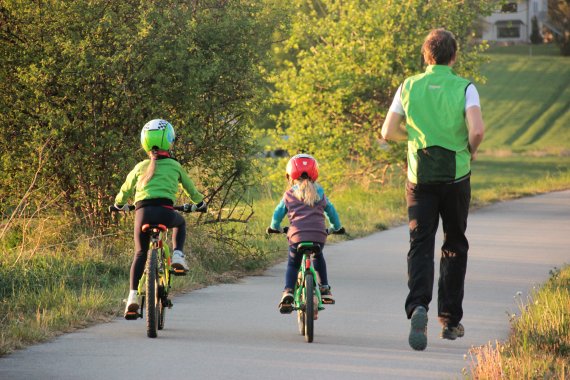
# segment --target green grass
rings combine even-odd
[[[544,156],[540,157],[516,154],[504,157],[482,154],[473,164],[471,181],[473,198],[472,205],[479,206],[502,200],[514,198],[570,188],[570,156]]]
[[[555,153],[570,150],[570,76],[570,58],[555,55],[556,47],[551,45],[533,46],[533,55],[529,55],[529,45],[505,47],[494,47],[489,53],[490,62],[483,67],[482,72],[487,78],[486,84],[476,84],[480,94],[486,129],[486,135],[483,150],[507,149],[515,151],[546,150]]]
[[[505,342],[490,343],[484,346],[473,348],[470,352],[472,362],[471,369],[471,377],[477,379],[565,379],[570,375],[570,267],[566,267],[561,270],[553,271],[551,279],[541,288],[532,292],[531,296],[525,300],[518,298],[520,317],[512,316],[512,332],[509,339]]]
[[[97,321],[103,320],[115,314],[120,301],[117,289],[128,279],[124,270],[125,260],[109,259],[97,254],[103,252],[92,249],[90,257],[73,256],[73,252],[45,250],[40,254],[25,257],[18,251],[5,251],[0,259],[0,355],[17,348],[48,339],[59,333]]]

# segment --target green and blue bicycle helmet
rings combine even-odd
[[[162,150],[166,151],[170,149],[175,140],[175,132],[173,126],[168,121],[161,119],[154,119],[145,124],[141,132],[141,144],[144,150],[148,152],[154,149]]]

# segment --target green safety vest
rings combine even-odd
[[[449,66],[439,65],[429,65],[424,73],[406,79],[402,85],[401,98],[406,117],[406,127],[408,134],[408,180],[413,183],[451,183],[464,178],[470,174],[470,163],[471,157],[468,147],[468,131],[465,119],[465,94],[469,81],[456,75]]]

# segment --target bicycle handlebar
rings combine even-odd
[[[282,234],[280,233],[287,234],[289,228],[290,227],[286,226],[281,229],[283,230],[275,230],[271,228],[267,228],[267,233],[270,234]],[[326,230],[327,235],[335,234],[337,235],[346,234],[346,230],[342,226],[340,229],[335,231],[328,228]]]
[[[109,212],[132,211],[136,208],[135,207],[134,205],[128,205],[128,210],[123,210],[122,208],[118,208],[114,205],[110,205],[108,209]]]
[[[205,208],[204,210],[198,210],[192,211],[192,205],[190,204],[187,204],[183,205],[177,205],[173,206],[173,209],[177,211],[188,213],[193,212],[199,212],[204,213],[206,212]],[[121,208],[116,207],[115,205],[111,205],[108,209],[109,212],[118,212],[125,211],[123,212],[131,211],[135,210],[135,205],[127,205],[129,210],[125,210]]]

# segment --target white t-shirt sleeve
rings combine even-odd
[[[479,96],[478,92],[473,84],[469,84],[466,90],[466,94],[465,111],[469,108],[475,106],[480,107],[481,109]]]
[[[396,113],[397,113],[404,116],[405,114],[401,100],[401,90],[402,86],[401,84],[398,88],[396,93],[395,93],[393,101],[389,109],[389,111]]]

